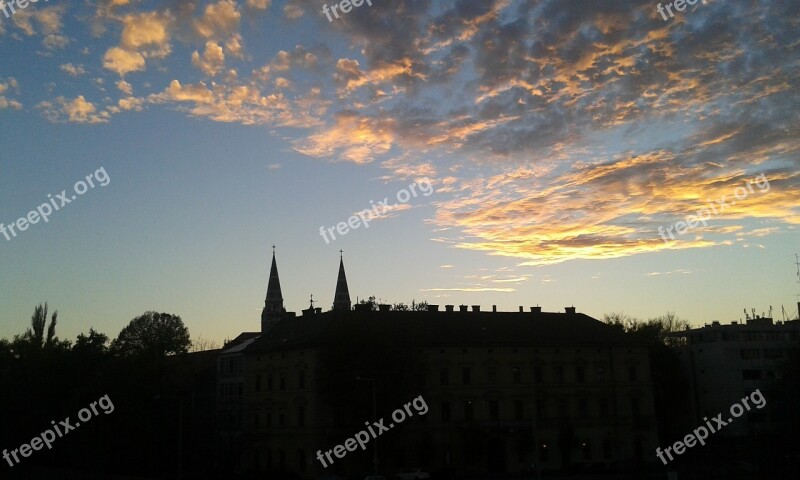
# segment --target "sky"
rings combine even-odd
[[[335,3],[318,0],[39,1],[25,6],[7,2],[0,15],[0,225],[0,338],[24,332],[40,301],[59,311],[57,335],[70,340],[92,327],[114,338],[131,319],[150,310],[180,315],[194,338],[220,342],[243,331],[258,331],[274,244],[285,306],[289,311],[332,306],[341,249],[353,302],[374,295],[381,302],[496,306],[501,312],[538,305],[550,312],[569,306],[596,318],[615,311],[645,319],[671,312],[695,325],[744,319],[744,309],[795,317],[800,289],[795,253],[800,253],[800,1],[699,1],[678,11],[672,3],[636,0],[373,1],[327,14]]]

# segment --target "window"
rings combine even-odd
[[[282,409],[279,413],[279,427],[283,427],[285,424],[285,413]]]
[[[303,427],[305,426],[305,406],[298,406],[298,426]]]
[[[588,400],[585,398],[582,398],[578,399],[578,411],[579,415],[581,418],[585,418],[589,416],[588,411]]]
[[[759,370],[743,370],[742,373],[743,380],[760,380],[762,377],[762,372]]]
[[[474,417],[473,405],[471,401],[466,401],[464,405],[464,420],[467,421],[472,421]]]
[[[279,386],[280,384],[280,390],[286,390],[286,380],[284,372],[280,373]]]
[[[297,460],[298,468],[300,472],[305,472],[306,468],[306,462],[305,453],[302,449],[298,449],[297,454]]]
[[[260,392],[261,390],[261,376],[259,373],[257,376],[256,374],[255,390],[256,392]]]
[[[540,366],[536,366],[535,368],[534,366],[534,380],[536,384],[540,384],[543,383],[543,372],[541,367]]]
[[[608,399],[604,397],[599,399],[599,406],[600,416],[603,417],[607,417],[609,414],[609,403]]]
[[[638,418],[641,414],[641,407],[639,398],[635,397],[631,397],[631,404],[632,414],[634,418]]]
[[[600,366],[596,368],[596,372],[598,381],[602,383],[606,382],[607,378],[605,368],[606,367]]]
[[[299,372],[298,373],[298,389],[305,389],[305,371],[301,371]]]
[[[524,408],[523,401],[521,400],[515,400],[515,419],[518,420],[523,420],[524,418]]]
[[[539,458],[541,462],[547,462],[549,459],[547,444],[544,441],[539,447]]]
[[[260,415],[258,410],[257,409],[254,413],[254,428],[258,428],[260,423]]]
[[[747,360],[754,359],[760,359],[760,350],[756,348],[750,349],[740,349],[740,355],[741,359]]]
[[[268,373],[267,378],[267,389],[268,391],[272,391],[273,389],[273,375],[272,373]]]
[[[581,448],[582,454],[583,459],[588,461],[592,459],[591,452],[591,445],[589,441],[588,440],[584,440],[581,444]]]
[[[441,418],[442,422],[449,422],[450,420],[450,406],[449,402],[442,402],[441,405]]]
[[[636,365],[629,365],[628,369],[629,377],[629,381],[633,382],[637,381],[637,377],[638,377]]]
[[[449,385],[449,372],[448,368],[444,367],[446,368],[441,368],[440,373],[440,384],[443,385]]]
[[[519,367],[513,367],[512,370],[512,380],[514,384],[520,384],[521,382],[521,371]]]
[[[613,452],[612,443],[610,439],[607,438],[603,440],[602,444],[603,452],[603,456],[605,460],[611,460],[613,456]]]
[[[546,403],[544,399],[541,399],[536,401],[536,415],[538,420],[543,420],[546,416]]]
[[[471,372],[470,367],[464,366],[466,367],[462,367],[462,383],[465,385],[469,385],[471,382]]]
[[[490,420],[498,421],[499,419],[499,402],[496,400],[493,400],[489,401],[489,412]]]
[[[559,418],[563,419],[567,417],[568,417],[569,412],[568,411],[568,403],[567,399],[563,398],[559,398],[557,407],[558,411],[558,414]]]
[[[763,350],[763,359],[779,359],[783,358],[783,350],[779,348],[768,348]]]
[[[497,380],[496,376],[496,371],[494,368],[490,368],[487,372],[487,383],[491,385],[492,385],[496,384],[496,380]]]
[[[271,410],[267,410],[266,417],[266,422],[267,426],[271,427],[272,425],[272,412]]]
[[[576,382],[579,383],[584,383],[585,381],[585,368],[582,366],[577,366],[576,369]]]
[[[564,380],[564,370],[562,366],[557,366],[555,367],[554,368],[554,372],[556,380],[556,382],[562,383]]]

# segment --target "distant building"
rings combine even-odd
[[[603,470],[655,461],[657,434],[647,345],[636,343],[619,331],[570,307],[563,313],[542,312],[540,307],[512,312],[481,311],[480,306],[446,306],[444,311],[431,304],[427,311],[391,311],[386,304],[374,311],[360,304],[351,309],[343,260],[340,264],[333,309],[324,313],[313,305],[300,316],[284,312],[274,253],[260,336],[240,349],[225,350],[229,359],[220,358],[221,370],[226,361],[238,365],[239,352],[243,352],[243,430],[249,444],[241,450],[244,470],[282,472],[314,477],[334,471],[353,475],[371,471],[374,442],[364,451],[358,449],[325,470],[315,456],[318,450],[329,450],[361,429],[364,421],[374,420],[371,409],[354,412],[355,426],[341,427],[342,413],[333,408],[324,391],[327,351],[335,341],[357,338],[394,338],[413,346],[407,352],[414,365],[420,365],[418,390],[402,394],[409,398],[381,399],[384,404],[400,406],[421,394],[430,411],[377,438],[380,449],[379,472],[390,475],[403,468],[454,469],[477,473],[530,471],[537,456],[543,470]],[[375,378],[379,396],[392,378]],[[363,399],[368,385],[351,392]]]
[[[231,456],[231,452],[238,452],[242,445],[242,420],[244,413],[244,398],[245,362],[244,349],[251,344],[261,334],[256,332],[244,332],[228,343],[218,352],[216,373],[217,395],[216,401],[217,411],[217,422],[223,457]],[[238,464],[241,458],[224,458],[223,462],[232,463],[233,468],[241,468]]]
[[[700,424],[702,417],[711,418],[721,412],[727,417],[730,407],[757,389],[762,389],[778,377],[780,365],[784,360],[791,344],[800,340],[800,321],[796,320],[775,323],[772,318],[756,317],[741,323],[722,324],[716,320],[710,325],[670,334],[677,342],[677,350],[692,387],[691,393],[694,415]],[[769,422],[764,410],[751,409],[739,420],[729,423],[719,434],[731,436],[748,435],[764,429]]]

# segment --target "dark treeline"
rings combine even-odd
[[[178,448],[182,449],[181,468],[186,471],[213,467],[210,452],[215,437],[213,408],[214,392],[205,391],[198,386],[209,384],[207,375],[214,375],[214,352],[186,355],[191,344],[188,330],[177,315],[148,312],[134,319],[111,341],[108,336],[93,329],[78,336],[74,343],[57,337],[58,313],[54,312],[47,323],[47,304],[36,306],[29,329],[11,339],[0,339],[0,415],[0,449],[14,450],[36,437],[68,417],[72,426],[78,421],[78,412],[107,394],[114,408],[100,409],[91,419],[52,443],[52,449],[43,447],[11,466],[12,460],[2,460],[3,478],[8,473],[24,477],[29,469],[50,468],[139,475],[149,477],[175,477],[179,467]]]

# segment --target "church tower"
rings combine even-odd
[[[340,263],[337,282],[334,299],[333,308],[334,311],[347,311],[351,310],[351,302],[343,262],[342,252],[340,250]]]
[[[265,306],[262,312],[261,319],[261,332],[265,332],[273,325],[284,316],[286,312],[284,308],[282,295],[275,255],[275,248],[273,245],[273,254],[265,302]]]

